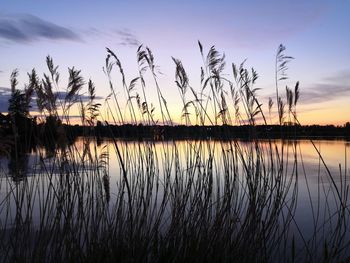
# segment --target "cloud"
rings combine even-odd
[[[118,30],[114,31],[119,35],[119,37],[121,40],[121,42],[119,42],[119,45],[134,47],[138,47],[141,43],[140,42],[134,34],[128,29],[121,29],[123,30]]]
[[[141,43],[136,36],[131,30],[126,28],[122,29],[117,29],[103,30],[93,27],[89,27],[89,28],[82,30],[81,31],[84,36],[85,37],[91,39],[99,40],[103,39],[103,41],[108,42],[114,42],[117,38],[118,43],[116,44],[123,46],[134,47],[138,47]]]
[[[0,112],[7,112],[8,108],[8,101],[10,97],[11,91],[11,89],[10,88],[0,87]]]
[[[8,102],[11,97],[11,89],[6,87],[0,87],[0,112],[7,112],[8,110]],[[38,110],[37,106],[35,102],[36,98],[37,97],[33,96],[31,104],[31,108],[29,109],[32,111],[36,111]]]
[[[45,20],[36,16],[28,14],[4,15],[0,14],[0,40],[3,40],[11,42],[27,43],[44,39],[53,40],[83,41],[86,39],[96,38],[100,39],[111,40],[119,39],[119,45],[132,47],[136,47],[140,45],[140,42],[133,32],[126,28],[114,30],[103,30],[93,27],[74,31],[66,27],[61,26]]]
[[[32,15],[26,14],[21,15],[0,15],[0,38],[6,40],[13,42],[20,42],[24,43],[42,39],[57,40],[61,40],[82,41],[79,35],[66,27],[60,26]]]
[[[11,93],[11,89],[10,88],[0,87],[0,96],[7,95],[5,94],[10,94]]]
[[[324,77],[319,83],[315,83],[308,86],[309,87],[304,87],[302,83],[301,84],[299,103],[306,106],[307,105],[318,104],[319,106],[323,102],[327,102],[339,99],[350,96],[350,70],[342,71],[330,76]],[[275,99],[276,95],[277,94],[273,93],[263,97],[266,101],[270,98]],[[307,111],[314,110],[319,110],[324,108],[314,108],[314,105],[312,109],[307,109]],[[281,96],[285,96],[285,90],[281,89]]]
[[[9,88],[4,87],[0,87],[0,112],[7,112],[8,108],[8,100],[10,99],[11,95],[11,89]],[[90,100],[90,97],[86,95],[79,95],[75,98],[79,101],[86,102]],[[33,95],[31,105],[31,111],[36,111],[38,110],[35,100],[36,102],[36,97],[37,96]],[[57,93],[58,97],[58,100],[64,100],[67,94],[67,92],[66,92],[61,91]],[[96,96],[95,99],[96,100],[100,100],[104,99],[104,98],[100,96]]]
[[[350,96],[350,71],[343,71],[331,76],[324,78],[322,82],[314,84],[309,88],[303,91],[302,89],[300,92],[300,100],[302,104],[308,104],[319,103],[338,99],[346,96]]]
[[[75,96],[77,97],[73,98],[79,101],[81,100],[82,102],[86,102],[90,100],[90,97],[86,95],[79,95],[81,94]],[[62,102],[65,98],[67,94],[68,93],[64,91],[60,91],[56,93],[58,97],[58,100],[62,100]],[[105,99],[101,96],[95,96],[95,100],[100,100]]]
[[[101,30],[94,27],[90,27],[82,30],[81,29],[81,33],[86,37],[92,38],[95,39],[99,39],[103,38],[107,39],[110,38],[112,39],[113,37],[114,36],[106,31],[101,31]]]

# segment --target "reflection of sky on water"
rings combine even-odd
[[[322,225],[325,219],[330,224],[335,221],[331,217],[339,205],[334,198],[336,193],[332,187],[332,181],[311,142],[307,140],[300,140],[295,143],[278,141],[272,141],[271,146],[275,155],[272,160],[277,161],[276,151],[279,153],[279,158],[284,158],[284,171],[288,179],[293,172],[293,168],[295,149],[298,162],[297,203],[294,219],[305,237],[312,235],[315,223],[317,228],[323,226],[327,229],[330,225]],[[198,158],[205,164],[209,158],[214,158],[213,174],[220,178],[225,173],[224,169],[226,160],[223,156],[238,146],[243,153],[243,158],[247,158],[254,149],[253,144],[248,142],[192,141],[143,142],[133,141],[118,141],[118,146],[129,174],[139,177],[143,167],[138,161],[141,155],[150,157],[154,162],[154,172],[159,175],[159,181],[164,182],[165,169],[170,169],[171,173],[175,174],[173,161],[176,156],[182,174],[186,175],[187,170],[191,169],[197,164]],[[51,183],[57,183],[65,170],[74,167],[75,171],[82,171],[87,174],[97,167],[90,165],[89,158],[95,158],[107,153],[109,158],[105,160],[108,165],[111,204],[115,201],[121,177],[121,168],[116,153],[114,143],[110,140],[103,141],[100,146],[81,139],[75,143],[73,150],[68,152],[68,161],[62,162],[48,157],[44,149],[39,149],[37,153],[30,153],[20,160],[20,167],[26,167],[27,175],[26,179],[27,185],[37,185],[42,188],[44,193],[49,184],[47,178],[49,174]],[[350,144],[345,141],[332,141],[321,140],[313,142],[320,152],[337,185],[341,190],[341,173],[344,179],[345,173],[344,169],[347,165],[347,175],[349,175],[349,163],[344,157],[350,153]],[[24,178],[17,178],[9,176],[9,170],[14,161],[1,157],[0,162],[0,196],[2,201],[7,197],[9,189],[24,187]],[[260,141],[259,145],[266,162],[270,161],[268,154],[270,145],[268,141]],[[36,203],[33,207],[34,214],[38,215],[40,204]],[[292,223],[291,231],[297,236],[297,230]],[[246,179],[240,177],[243,186]],[[214,185],[224,183],[215,180]],[[236,161],[241,166],[241,161],[239,157]],[[90,154],[87,150],[86,146],[90,148]],[[242,166],[237,170],[242,171]],[[284,148],[282,153],[282,143]],[[227,160],[233,164],[232,160]],[[197,171],[202,168],[198,167]]]
[[[153,145],[154,149],[153,153],[157,157],[159,169],[163,169],[163,162],[166,162],[164,153],[168,151],[168,157],[174,157],[174,150],[176,147],[176,154],[181,158],[180,163],[184,163],[184,169],[187,165],[186,161],[189,151],[201,151],[200,155],[204,161],[210,150],[213,154],[215,160],[222,161],[222,150],[229,152],[232,147],[236,147],[232,143],[215,141],[206,142],[194,141],[143,142],[131,141],[119,141],[119,145],[123,158],[130,160],[138,157],[140,145],[144,150],[146,145]],[[330,183],[326,170],[314,147],[309,140],[298,140],[296,146],[297,152],[299,180],[303,183],[298,187],[302,188],[306,177],[312,190],[317,188],[317,184],[321,183],[326,184]],[[343,176],[345,173],[346,152],[350,155],[350,142],[339,140],[317,140],[313,142],[320,152],[335,181],[339,181],[340,168],[341,166]],[[34,152],[26,154],[25,158],[20,158],[19,162],[26,162],[27,176],[32,176],[36,173],[43,173],[48,171],[51,173],[58,173],[60,169],[70,165],[68,162],[58,164],[51,162],[54,160],[49,158],[45,149],[40,149],[37,154]],[[102,151],[108,152],[109,158],[109,169],[111,178],[118,177],[120,172],[119,164],[112,140],[107,140],[98,146],[94,146],[90,145],[89,149],[91,153],[92,158],[100,156]],[[87,143],[82,140],[78,140],[74,146],[75,154],[69,155],[75,159],[74,165],[79,169],[82,168],[90,169],[87,164],[75,162],[84,159],[88,164],[88,157],[84,151]],[[287,173],[291,171],[294,160],[294,152],[293,143],[289,142],[284,142],[284,149],[283,153],[286,164]],[[1,178],[7,177],[10,162],[16,162],[1,156],[0,160]],[[239,147],[248,154],[250,142],[239,142]],[[260,145],[265,153],[269,146],[268,141],[261,140]],[[282,141],[277,140],[273,142],[273,148],[277,145],[279,155],[281,155],[281,147]]]
[[[153,154],[157,157],[159,169],[163,169],[163,163],[167,161],[165,157],[164,153],[168,152],[168,157],[174,157],[176,147],[176,154],[180,159],[180,163],[183,163],[185,168],[187,164],[188,154],[191,150],[196,152],[201,151],[200,156],[204,161],[209,152],[212,152],[214,157],[218,161],[222,161],[222,150],[229,152],[232,147],[235,147],[233,143],[214,141],[207,142],[195,141],[142,142],[132,141],[118,141],[123,158],[127,160],[131,160],[138,157],[139,151],[145,152],[145,146],[150,145],[154,146]],[[330,183],[326,170],[314,147],[309,140],[298,140],[296,146],[297,152],[299,180],[303,183],[307,179],[312,190],[317,188],[317,184],[320,183],[326,184]],[[335,181],[339,181],[340,168],[341,166],[343,176],[345,174],[346,154],[350,155],[350,142],[339,140],[317,140],[313,142],[320,152]],[[75,160],[74,165],[78,168],[94,169],[89,167],[84,163],[76,162],[83,159],[88,163],[88,157],[96,158],[100,156],[102,151],[108,152],[109,158],[109,169],[111,178],[118,177],[120,170],[119,164],[112,140],[103,141],[101,145],[97,146],[90,145],[91,156],[89,156],[83,151],[87,144],[82,140],[78,140],[74,146],[75,153],[71,157]],[[51,173],[58,173],[60,169],[70,165],[67,161],[58,165],[49,156],[45,149],[41,149],[37,152],[27,153],[24,158],[20,158],[19,162],[26,162],[27,176],[32,176],[36,173],[43,173],[48,171]],[[283,153],[286,164],[287,174],[291,172],[292,167],[294,160],[294,144],[290,142],[284,142],[284,149]],[[11,162],[16,162],[1,156],[0,160],[1,178],[6,177]],[[239,146],[247,155],[249,152],[249,142],[239,142]],[[266,154],[269,147],[268,141],[261,140],[260,145]],[[279,155],[281,155],[281,147],[282,141],[277,140],[273,142],[273,148],[277,146]]]

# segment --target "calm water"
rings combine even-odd
[[[295,205],[287,209],[295,209],[291,232],[299,243],[298,233],[308,240],[312,235],[327,235],[327,231],[333,227],[337,218],[333,215],[339,210],[340,204],[336,195],[346,193],[346,189],[349,185],[350,164],[347,158],[350,153],[350,142],[341,140],[316,140],[313,145],[309,140],[285,141],[276,140],[271,142],[262,140],[255,144],[251,142],[241,141],[222,142],[218,141],[177,141],[157,142],[119,141],[115,143],[110,140],[103,141],[98,144],[86,138],[80,138],[71,146],[62,150],[41,148],[34,152],[20,156],[17,161],[3,157],[0,160],[0,212],[1,226],[8,228],[12,227],[18,213],[16,199],[23,192],[27,192],[20,199],[24,204],[21,211],[27,215],[29,209],[32,223],[36,226],[40,225],[40,215],[47,199],[52,199],[51,189],[60,184],[60,178],[65,175],[75,176],[75,180],[81,180],[81,184],[86,184],[89,190],[89,181],[98,176],[103,178],[100,188],[101,194],[96,189],[96,195],[102,198],[108,198],[110,210],[113,210],[113,203],[117,201],[122,179],[122,170],[121,159],[128,174],[132,191],[137,194],[141,182],[150,176],[156,176],[155,184],[152,189],[156,196],[162,196],[162,184],[168,180],[175,181],[177,176],[181,176],[187,180],[192,176],[198,178],[209,171],[213,176],[213,184],[215,189],[223,189],[225,182],[224,178],[236,172],[239,179],[239,184],[241,188],[239,195],[244,196],[247,181],[244,166],[255,168],[257,164],[255,159],[257,155],[256,146],[258,145],[260,158],[265,164],[265,174],[273,176],[274,172],[268,170],[272,167],[277,170],[282,167],[286,185],[290,182],[285,201],[287,205],[295,201]],[[156,205],[162,201],[153,196]],[[316,147],[324,160],[317,154]],[[349,201],[345,200],[346,205],[350,205]],[[347,231],[346,238],[350,237]],[[117,151],[121,154],[118,158]]]

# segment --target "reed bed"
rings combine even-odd
[[[70,124],[70,109],[76,105],[80,106],[81,120],[88,134],[70,145],[59,121],[49,127],[52,137],[66,142],[52,147],[37,147],[34,152],[11,159],[17,163],[11,171],[11,164],[1,166],[0,191],[0,257],[3,262],[252,262],[345,262],[349,260],[349,212],[347,166],[335,175],[331,173],[314,143],[315,149],[319,156],[318,180],[322,181],[316,195],[308,187],[308,172],[303,165],[303,156],[297,140],[258,140],[253,127],[260,121],[266,124],[274,119],[274,111],[281,126],[286,121],[298,125],[296,110],[299,94],[299,82],[293,90],[288,88],[282,99],[279,85],[286,77],[287,65],[292,58],[284,54],[286,48],[279,46],[276,57],[276,102],[269,101],[269,117],[263,113],[263,105],[259,102],[255,85],[258,76],[255,70],[232,64],[232,81],[224,75],[225,57],[212,46],[205,57],[203,45],[198,43],[204,64],[201,70],[201,81],[199,90],[194,89],[180,60],[173,58],[175,65],[175,79],[183,105],[182,118],[186,125],[218,125],[249,124],[252,128],[250,141],[226,140],[224,132],[221,140],[162,140],[157,131],[151,140],[129,141],[114,137],[102,142],[94,136],[97,120],[107,124],[112,119],[114,123],[153,125],[157,123],[170,125],[174,123],[158,80],[154,55],[149,48],[141,46],[137,51],[138,75],[128,85],[119,57],[108,48],[105,69],[111,91],[104,103],[107,114],[101,114],[101,104],[95,101],[95,87],[92,81],[87,82],[89,98],[88,102],[79,101],[79,91],[86,85],[79,70],[70,69],[65,99],[60,99],[55,92],[59,91],[59,73],[51,58],[47,58],[49,72],[41,81],[34,70],[29,75],[29,83],[23,93],[29,102],[31,93],[35,92],[41,115],[47,120],[60,120]],[[309,191],[309,204],[302,204],[311,209],[312,228],[304,232],[296,215],[301,178]],[[157,104],[152,103],[146,92],[149,78],[156,89]],[[117,93],[118,86],[125,91],[127,101],[121,101]],[[122,85],[113,82],[112,74],[118,72]],[[14,74],[12,81],[15,91],[16,83]]]

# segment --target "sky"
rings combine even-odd
[[[17,68],[19,72],[19,88],[23,88],[27,81],[27,73],[34,67],[41,77],[47,71],[45,61],[47,54],[52,57],[61,74],[61,84],[63,91],[67,83],[68,68],[74,67],[80,69],[86,81],[90,78],[94,81],[99,98],[106,98],[110,92],[107,78],[102,69],[105,63],[107,46],[117,54],[123,66],[128,82],[138,75],[136,52],[140,44],[147,46],[153,51],[157,68],[162,73],[158,75],[160,87],[168,103],[171,114],[176,121],[181,124],[181,101],[178,90],[174,81],[175,67],[171,57],[181,60],[188,74],[191,86],[199,91],[200,85],[200,68],[203,64],[197,43],[198,39],[203,45],[205,53],[213,44],[219,52],[225,53],[227,65],[226,70],[228,78],[232,77],[231,63],[239,64],[246,59],[246,66],[255,68],[259,75],[256,85],[261,102],[266,106],[268,97],[275,98],[275,54],[280,43],[286,46],[286,54],[295,57],[288,65],[288,79],[279,84],[282,95],[286,85],[294,87],[296,81],[300,81],[300,103],[298,107],[298,118],[302,124],[328,124],[341,125],[350,120],[350,15],[350,0],[345,0],[241,1],[220,1],[196,0],[158,1],[154,0],[142,1],[111,1],[73,0],[49,1],[37,0],[15,1],[5,0],[0,2],[0,112],[7,111],[11,72]],[[115,85],[118,90],[117,95],[126,98],[118,79],[117,72],[115,72]],[[151,101],[157,102],[154,84],[149,84],[149,96]],[[138,84],[136,89],[141,90]]]

